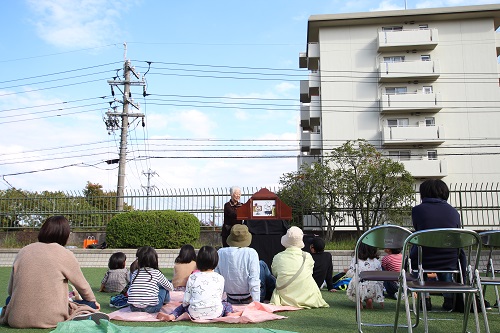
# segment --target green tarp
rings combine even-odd
[[[108,321],[102,320],[100,325],[96,325],[94,321],[90,320],[81,320],[77,321],[68,321],[59,323],[55,330],[51,331],[51,333],[183,333],[187,332],[202,333],[256,333],[262,333],[266,332],[277,333],[296,333],[289,331],[247,327],[249,328],[227,328],[198,326],[188,326],[172,325],[161,327],[122,326],[116,325]]]

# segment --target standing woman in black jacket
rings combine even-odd
[[[224,248],[229,246],[226,241],[230,233],[230,231],[233,225],[242,223],[241,221],[237,221],[236,216],[237,218],[236,209],[243,204],[239,201],[241,197],[241,189],[237,186],[232,186],[230,189],[230,193],[231,199],[225,203],[224,208],[224,219],[221,232],[222,242]]]

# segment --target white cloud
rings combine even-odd
[[[370,11],[380,11],[399,10],[404,9],[404,2],[402,1],[398,1],[398,4],[394,3],[396,1],[390,0],[384,0],[379,3],[378,7],[374,8],[370,8]],[[400,4],[403,3],[403,5]]]
[[[279,92],[282,93],[286,93],[292,90],[298,89],[297,85],[288,82],[284,82],[279,84],[274,88]]]
[[[39,36],[48,43],[58,47],[71,49],[80,48],[96,47],[108,44],[118,39],[117,36],[121,30],[117,22],[121,17],[122,12],[127,11],[133,2],[123,2],[117,3],[109,1],[95,0],[29,0],[28,4],[35,16],[31,18]]]
[[[237,120],[244,121],[249,119],[249,114],[246,112],[242,110],[236,110],[234,114]]]
[[[213,136],[212,131],[217,128],[217,123],[209,118],[208,115],[197,110],[189,110],[185,111],[182,111],[176,114],[172,121],[183,130],[187,134],[182,137],[206,138],[209,138]]]
[[[432,1],[426,0],[424,1],[420,1],[415,4],[415,8],[433,8],[437,7],[458,6],[478,5],[485,4],[490,4],[495,2],[492,0],[436,0]]]

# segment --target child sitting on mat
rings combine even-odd
[[[197,267],[200,270],[190,275],[187,282],[184,296],[183,303],[175,309],[168,315],[160,314],[166,321],[172,321],[178,318],[182,314],[187,311],[192,319],[212,319],[228,315],[233,312],[232,304],[222,301],[222,297],[224,289],[224,277],[214,271],[218,263],[218,254],[216,249],[210,246],[203,246],[198,253],[196,261]]]

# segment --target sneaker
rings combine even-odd
[[[117,309],[125,307],[128,305],[128,297],[122,294],[117,294],[119,295],[113,296],[110,299],[110,307],[119,308]]]
[[[496,301],[495,304],[493,306],[494,308],[498,308],[498,304]]]
[[[492,308],[490,303],[486,300],[484,300],[485,309],[487,310],[491,310]]]
[[[96,312],[92,313],[86,313],[75,316],[72,320],[93,320],[98,326],[100,323],[100,321],[101,319],[110,321],[109,320],[109,316],[107,314],[100,312]]]

